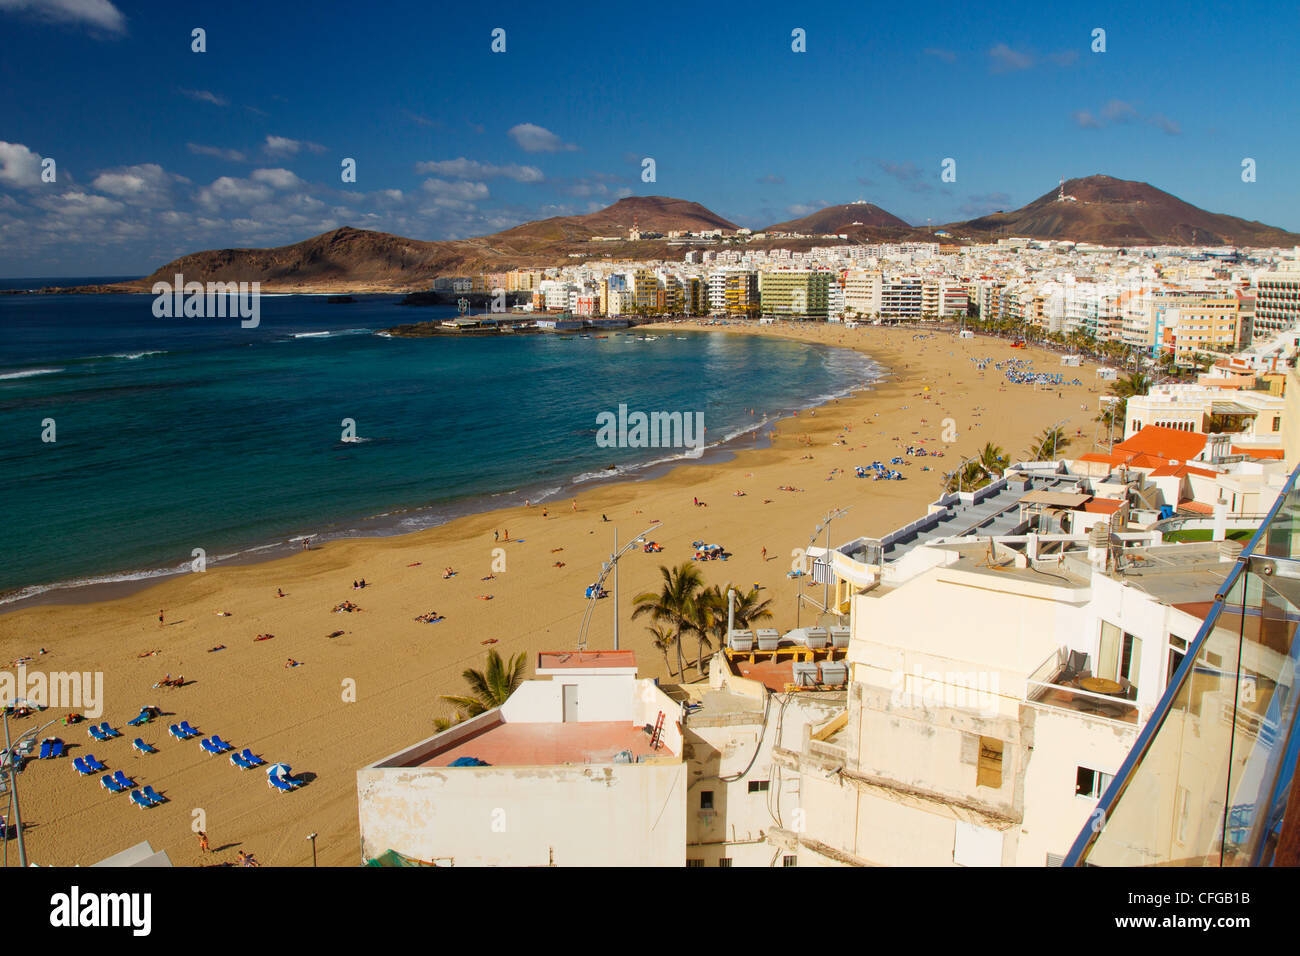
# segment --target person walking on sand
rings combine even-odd
[[[761,548],[762,560],[765,562],[767,559],[767,551],[766,547]]]
[[[198,833],[200,851],[204,853],[212,852],[210,850],[209,841],[205,831],[201,830]]]
[[[508,529],[505,529],[504,535],[504,539],[507,543],[508,542],[510,541],[510,537]]]
[[[577,499],[575,497],[572,502],[572,511],[576,513],[578,509]]]
[[[158,619],[160,627],[164,626],[164,613],[163,609],[160,609]]]
[[[494,542],[498,542],[500,539],[500,533],[499,529],[494,531]]]

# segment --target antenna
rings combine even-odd
[[[1058,195],[1058,201],[1065,201],[1064,188],[1064,180],[1063,175],[1060,180]]]

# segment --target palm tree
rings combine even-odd
[[[1001,472],[1004,468],[1004,450],[991,442],[987,442],[978,453],[976,460],[988,475],[991,481],[994,472]]]
[[[634,597],[635,608],[632,615],[633,619],[647,614],[656,623],[666,624],[671,631],[677,650],[679,673],[684,675],[685,664],[682,654],[681,640],[683,633],[693,629],[691,622],[695,614],[695,604],[703,583],[699,570],[693,562],[687,561],[674,568],[660,566],[663,583],[660,592],[644,592]]]
[[[459,712],[454,719],[436,718],[434,722],[437,730],[442,731],[455,724],[502,705],[521,684],[527,661],[526,653],[521,652],[511,658],[508,662],[504,661],[496,649],[488,651],[486,668],[482,672],[469,667],[461,674],[470,687],[471,695],[442,695],[442,699],[456,706]]]
[[[1058,452],[1069,444],[1069,439],[1058,425],[1046,429],[1034,440],[1035,444],[1029,450],[1028,455],[1030,460],[1039,460],[1038,456],[1045,452],[1049,452],[1054,457]]]
[[[758,621],[770,619],[774,616],[770,608],[772,600],[760,600],[757,586],[746,592],[737,589],[734,610],[734,618],[736,625],[742,628],[748,628]]]
[[[988,482],[988,476],[978,460],[969,460],[948,475],[943,489],[947,492],[974,490]]]
[[[704,649],[713,647],[712,637],[716,637],[721,641],[725,636],[727,625],[727,601],[721,590],[716,584],[700,591],[694,602],[692,613],[689,617],[688,628],[697,638],[697,670],[702,676],[704,672]]]
[[[649,628],[653,646],[662,652],[665,662],[665,667],[670,677],[678,676],[672,670],[668,655],[669,650],[677,642],[677,638],[669,628],[656,624]]]

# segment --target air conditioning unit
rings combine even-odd
[[[834,626],[829,629],[830,638],[832,646],[836,648],[843,649],[848,647],[850,642],[851,634],[850,628],[846,626]]]
[[[756,637],[759,651],[775,651],[780,643],[780,639],[777,630],[769,628],[761,628],[756,630]]]

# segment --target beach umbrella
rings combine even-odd
[[[288,778],[291,774],[291,767],[283,763],[278,763],[271,766],[267,769],[267,776],[275,776],[283,778]]]

